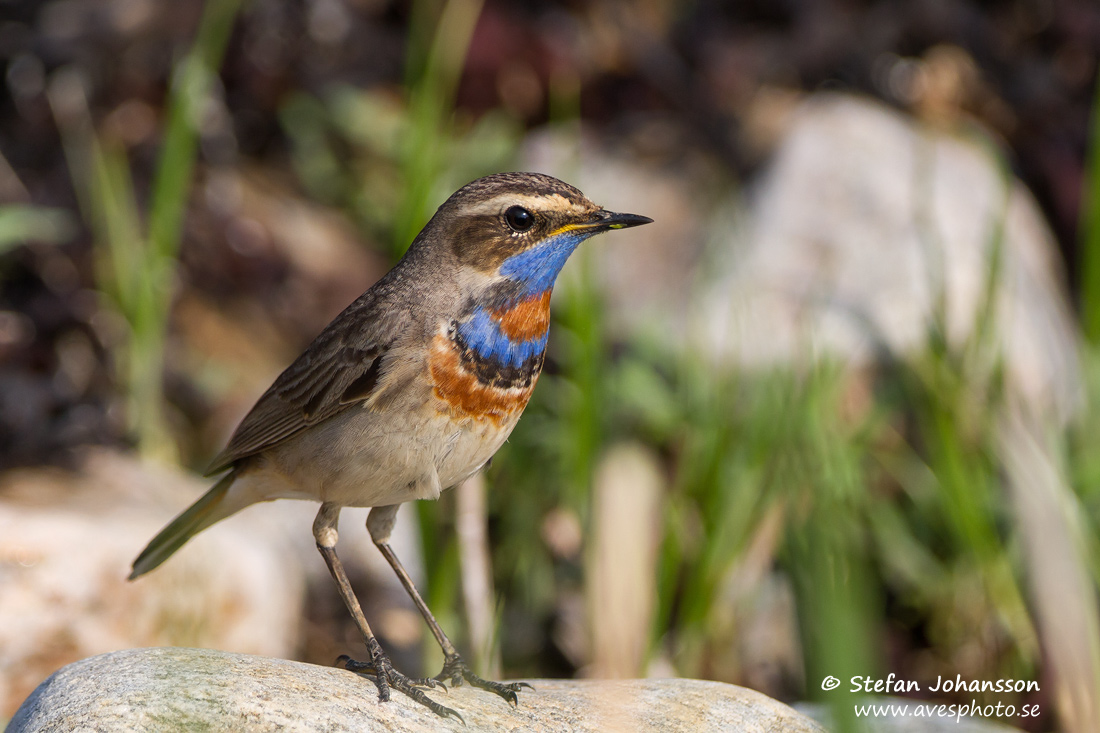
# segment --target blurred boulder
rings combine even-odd
[[[51,730],[119,730],[348,731],[379,730],[411,732],[478,730],[675,732],[706,730],[733,730],[751,733],[782,730],[791,733],[822,732],[816,722],[757,692],[722,683],[687,679],[606,681],[532,680],[536,690],[523,692],[515,709],[494,694],[465,685],[445,692],[435,691],[434,698],[462,714],[464,721],[439,718],[403,694],[393,693],[389,703],[379,703],[373,682],[341,669],[196,649],[144,649],[118,652],[84,660],[62,669],[36,689],[12,719],[8,733],[27,733]]]
[[[208,488],[207,482],[108,451],[92,451],[78,474],[55,469],[16,470],[0,477],[0,672],[0,718],[10,715],[18,704],[44,678],[63,665],[98,653],[137,646],[172,645],[205,646],[247,653],[286,657],[294,652],[302,613],[304,580],[301,563],[278,526],[267,517],[244,514],[202,533],[162,567],[133,583],[126,581],[132,560],[165,523]],[[309,533],[309,518],[302,530]]]
[[[1080,401],[1076,334],[1055,241],[1035,201],[982,134],[950,134],[926,127],[879,103],[849,96],[825,94],[811,98],[795,111],[790,128],[749,204],[748,216],[732,205],[729,216],[715,225],[712,241],[725,244],[710,287],[694,316],[692,332],[701,348],[728,362],[754,366],[798,362],[802,353],[829,354],[858,363],[872,361],[880,350],[900,355],[924,348],[941,303],[947,343],[957,347],[985,332],[1003,356],[1009,386],[1029,405],[1064,420]],[[983,310],[983,301],[991,294],[992,309]]]

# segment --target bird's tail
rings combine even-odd
[[[236,477],[236,472],[231,472],[220,480],[205,494],[192,505],[160,531],[134,561],[128,580],[132,580],[156,568],[173,554],[197,533],[235,512],[240,507],[230,508],[222,503]]]

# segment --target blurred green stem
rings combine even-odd
[[[149,238],[153,256],[174,261],[180,243],[183,216],[194,169],[203,109],[219,69],[241,0],[208,0],[193,48],[177,69],[168,100],[167,126],[154,184],[149,219]]]
[[[118,143],[97,137],[79,76],[72,70],[60,71],[51,84],[50,95],[82,213],[92,231],[98,249],[97,278],[99,289],[110,298],[125,320],[129,331],[119,371],[127,392],[128,421],[141,453],[174,462],[178,456],[165,418],[163,376],[167,324],[174,290],[173,281],[184,213],[193,176],[201,113],[220,63],[240,4],[239,0],[223,0],[206,3],[194,47],[179,65],[167,99],[168,119],[151,195],[147,228],[143,224],[125,152]]]
[[[846,683],[821,698],[819,691],[822,680],[830,675],[846,681],[855,676],[873,675],[878,667],[879,647],[872,622],[878,591],[869,580],[866,532],[862,529],[870,498],[860,466],[862,455],[859,444],[840,419],[844,385],[844,373],[822,366],[816,366],[805,382],[805,394],[795,400],[802,403],[801,436],[802,455],[791,455],[791,462],[802,466],[791,474],[795,506],[812,496],[807,512],[793,511],[787,538],[806,659],[807,692],[829,702],[837,731],[859,730],[852,706],[857,697]]]
[[[561,322],[572,334],[574,347],[564,368],[567,377],[576,389],[567,420],[570,425],[568,472],[565,498],[568,506],[578,512],[584,523],[588,515],[590,490],[596,459],[605,441],[603,417],[605,405],[603,386],[606,382],[608,357],[606,346],[602,301],[594,280],[595,264],[591,249],[585,249],[576,257],[579,274],[575,286],[568,289],[566,298],[561,301]]]

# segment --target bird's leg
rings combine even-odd
[[[368,516],[367,527],[373,541],[392,568],[424,619],[443,652],[445,658],[443,669],[434,679],[441,681],[449,681],[455,686],[461,685],[464,680],[473,686],[496,693],[513,705],[518,705],[517,692],[525,687],[532,688],[529,684],[523,682],[506,684],[483,679],[475,674],[461,658],[454,645],[441,628],[414,585],[410,577],[390,545],[389,540],[399,504],[373,508]]]
[[[340,506],[324,502],[312,526],[317,546],[328,567],[343,600],[362,636],[371,658],[368,662],[360,662],[343,655],[336,661],[348,670],[370,676],[378,688],[380,701],[389,701],[391,687],[405,694],[442,717],[453,716],[462,721],[462,716],[452,709],[441,705],[428,698],[419,686],[433,687],[442,686],[436,679],[413,679],[395,670],[367,622],[340,560],[336,554],[335,547],[338,538],[337,525]]]

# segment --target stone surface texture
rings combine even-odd
[[[231,730],[246,733],[260,731],[349,731],[382,730],[398,732],[459,731],[618,731],[675,733],[679,731],[728,730],[743,733],[821,733],[825,729],[791,708],[754,691],[722,683],[682,679],[602,681],[531,680],[536,690],[522,692],[516,709],[491,693],[466,687],[434,692],[434,697],[459,712],[466,722],[441,719],[399,693],[387,704],[379,703],[373,683],[347,671],[287,661],[198,649],[160,648],[127,650],[94,657],[66,666],[44,682],[25,702],[11,722],[8,733],[96,730],[157,731]]]

